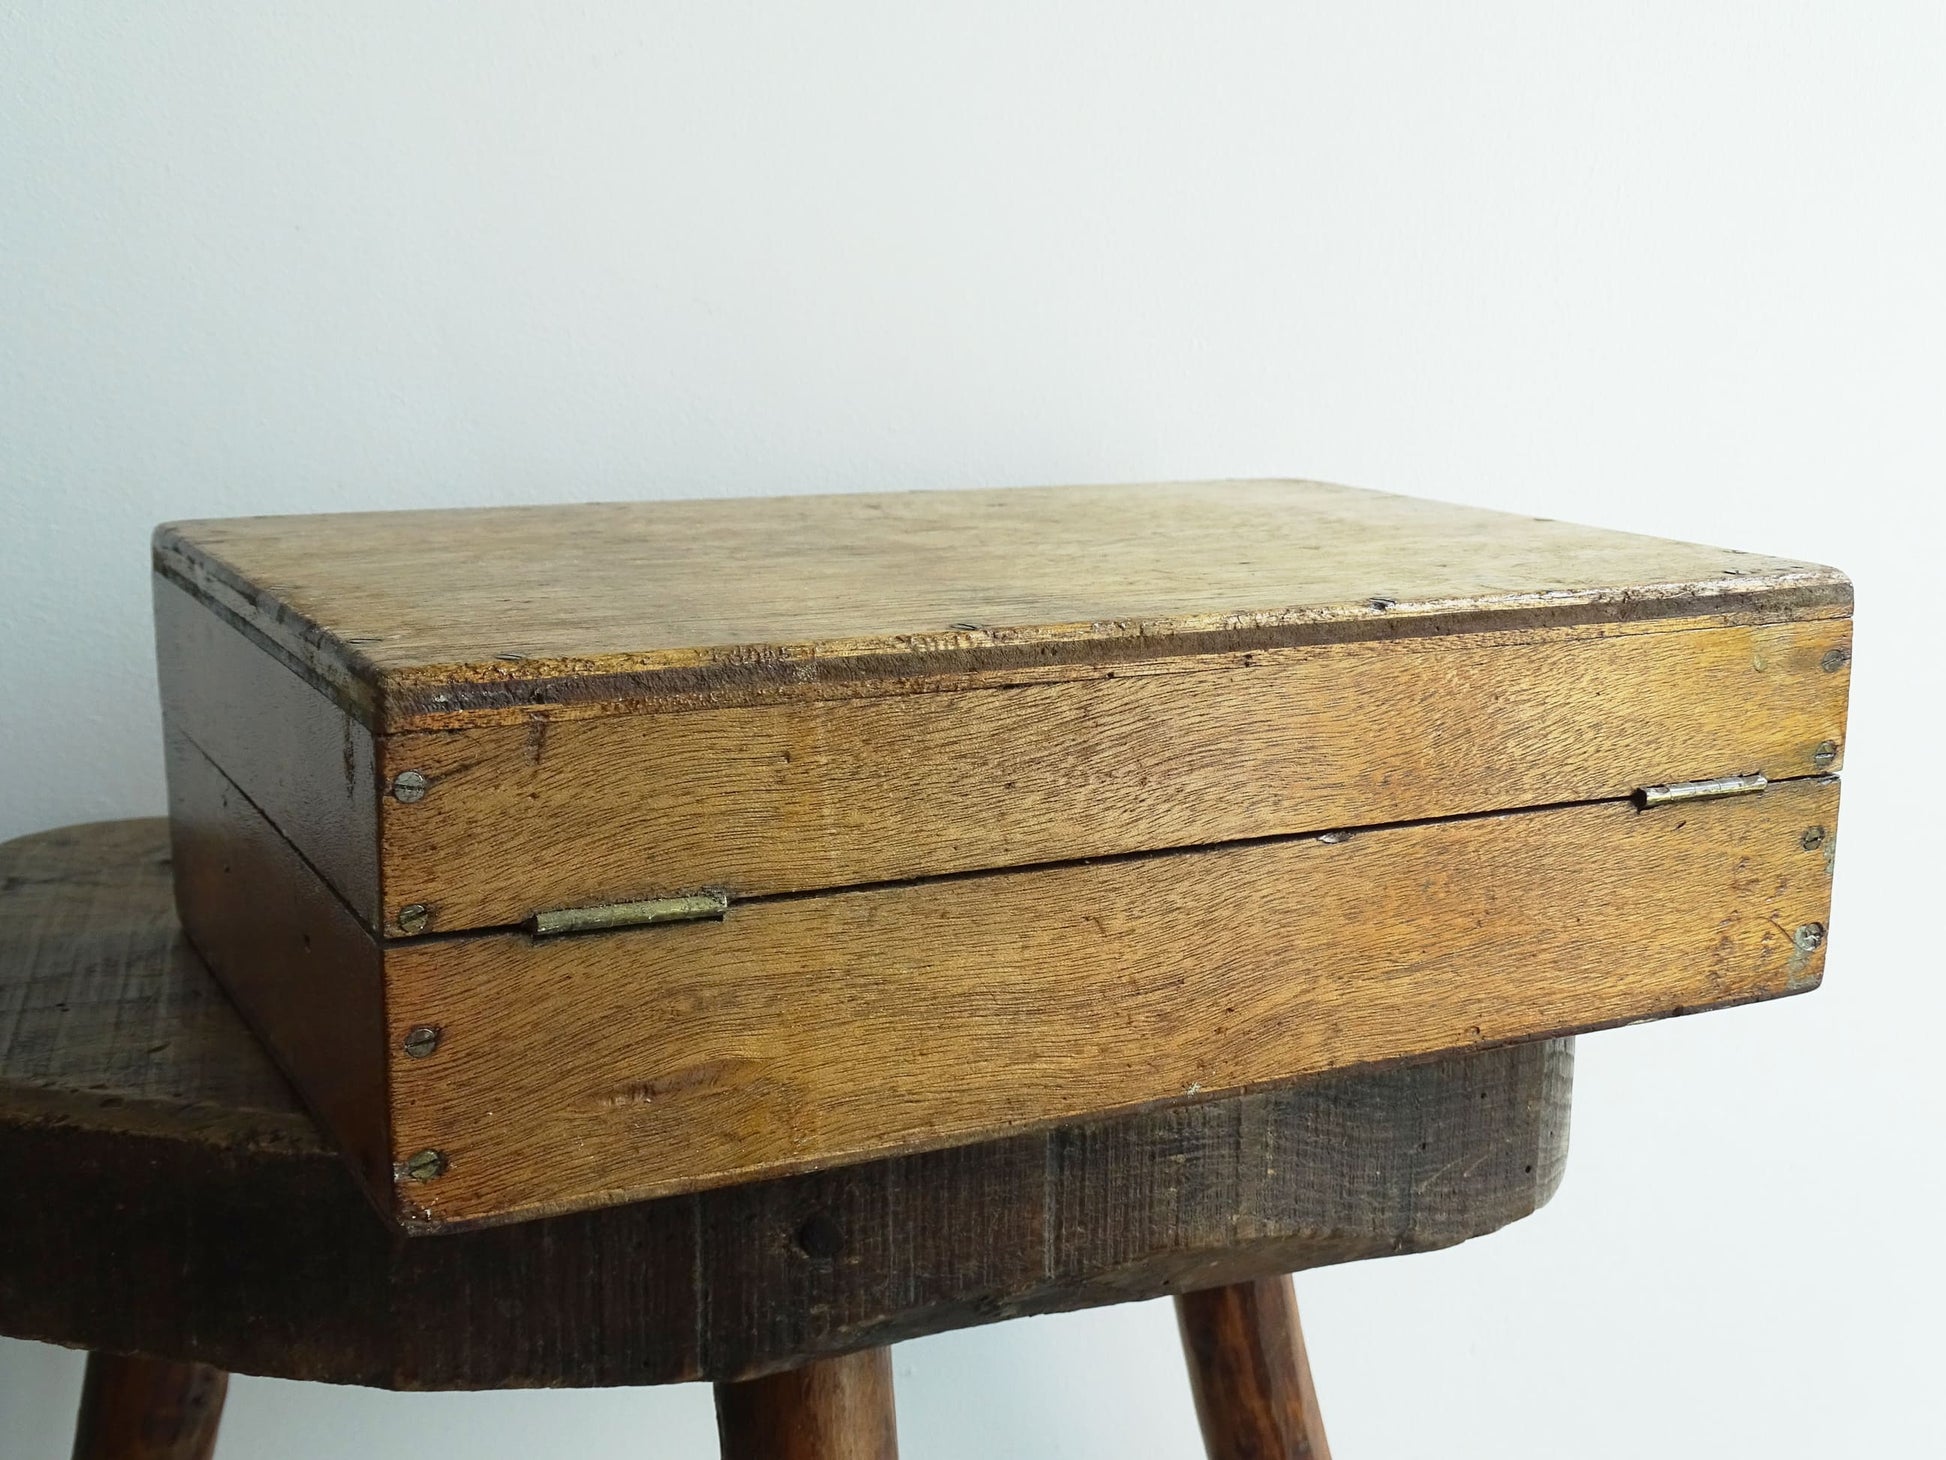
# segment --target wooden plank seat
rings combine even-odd
[[[432,1239],[401,1235],[382,1221],[181,936],[172,906],[166,823],[129,820],[50,831],[0,846],[0,1232],[0,1332],[185,1366],[176,1400],[200,1418],[182,1431],[201,1444],[213,1369],[413,1390],[724,1381],[724,1433],[763,1434],[763,1377],[912,1337],[996,1320],[1240,1284],[1317,1265],[1439,1248],[1497,1229],[1544,1204],[1561,1177],[1567,1145],[1572,1040],[1515,1045],[1002,1139]],[[1245,1331],[1295,1331],[1258,1300],[1182,1310],[1199,1397],[1237,1389],[1223,1350]],[[90,1392],[159,1394],[155,1376],[100,1364]]]

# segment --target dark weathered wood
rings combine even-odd
[[[0,1112],[17,1123],[41,1113],[51,1121],[98,1129],[156,1126],[171,1134],[192,1129],[223,1145],[267,1139],[314,1147],[316,1132],[286,1083],[180,933],[172,901],[169,827],[161,819],[93,823],[48,831],[0,844]]]
[[[1196,1408],[1210,1460],[1331,1460],[1298,1317],[1294,1288],[1289,1275],[1278,1275],[1176,1295],[1176,1307]]]
[[[87,1362],[78,1415],[73,1460],[211,1460],[229,1379],[224,1371],[201,1364],[173,1362],[147,1357],[91,1353]]]
[[[162,822],[71,828],[0,846],[0,1332],[98,1349],[154,1353],[243,1372],[410,1388],[628,1384],[753,1377],[814,1359],[997,1319],[1142,1298],[1316,1265],[1446,1246],[1527,1215],[1552,1194],[1565,1162],[1572,1045],[1560,1040],[1057,1129],[1028,1136],[439,1239],[396,1237],[378,1219],[173,928]]]
[[[893,1377],[890,1349],[879,1346],[752,1380],[715,1385],[715,1398],[723,1460],[897,1460],[897,1445]]]

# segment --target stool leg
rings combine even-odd
[[[820,1361],[755,1380],[717,1384],[714,1389],[722,1460],[896,1460],[897,1448],[890,1348],[875,1348]]]
[[[229,1377],[225,1371],[200,1364],[171,1362],[145,1357],[90,1353],[84,1375],[73,1460],[209,1460],[214,1448]]]
[[[1301,1332],[1291,1277],[1281,1276],[1177,1295],[1175,1302],[1195,1403],[1210,1460],[1330,1460]]]

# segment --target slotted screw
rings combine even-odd
[[[408,1031],[402,1043],[403,1050],[411,1058],[422,1059],[433,1053],[439,1044],[441,1032],[437,1026],[417,1025]]]

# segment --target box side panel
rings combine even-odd
[[[1374,641],[1135,665],[1081,680],[560,721],[389,736],[380,742],[381,779],[419,771],[430,790],[412,805],[381,797],[381,854],[389,904],[426,905],[432,932],[518,924],[534,912],[719,888],[747,897],[1619,796],[1646,784],[1758,771],[1780,778],[1833,768],[1819,746],[1843,747],[1850,621],[1818,619],[1754,624],[1701,621]]]
[[[204,753],[370,926],[379,920],[375,750],[370,731],[262,647],[221,613],[160,574],[153,579],[160,689],[165,713],[173,728]]]
[[[178,910],[186,933],[329,1135],[348,1156],[364,1187],[389,1210],[391,1166],[380,945],[250,802],[189,739],[172,729],[167,734],[172,852]]]
[[[387,945],[395,1135],[399,1151],[434,1147],[447,1157],[443,1174],[400,1190],[425,1223],[477,1223],[709,1187],[1321,1074],[1773,997],[1813,987],[1821,975],[1838,795],[1835,779],[1783,781],[1756,795],[1637,810],[1628,802],[1579,805],[870,889],[733,906],[724,920],[541,940],[510,933]],[[443,1030],[432,1056],[408,1060],[398,1051],[402,1029],[423,1022]]]

